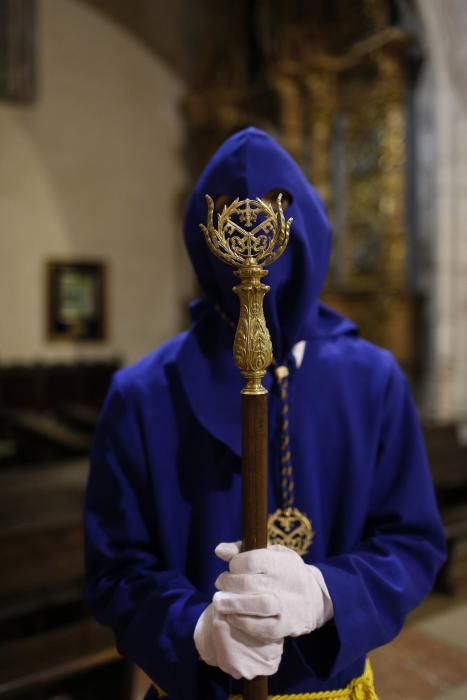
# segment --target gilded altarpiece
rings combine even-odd
[[[252,124],[270,131],[298,161],[323,198],[333,223],[334,235],[334,253],[323,300],[355,319],[365,337],[392,350],[407,370],[414,370],[416,354],[416,303],[408,287],[406,272],[407,234],[405,217],[407,132],[406,105],[407,83],[406,53],[409,43],[405,34],[390,18],[390,4],[376,0],[320,2],[269,2],[263,0],[257,3],[253,20],[245,3],[243,22],[236,16],[223,13],[222,24],[235,28],[232,54],[212,48],[216,59],[216,78],[199,85],[187,98],[185,108],[191,143],[195,145],[190,154],[194,176],[223,138],[239,128]]]

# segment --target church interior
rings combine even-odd
[[[185,202],[204,164],[226,137],[251,124],[268,132],[291,154],[320,193],[333,225],[333,252],[322,300],[357,322],[363,337],[393,352],[408,378],[418,407],[449,553],[431,596],[409,617],[399,637],[371,654],[379,700],[467,700],[467,210],[467,81],[465,73],[467,6],[463,0],[201,0],[132,0],[0,0],[0,700],[141,700],[150,680],[118,655],[110,631],[93,621],[84,601],[82,506],[94,427],[112,375],[189,325],[187,305],[199,292],[183,243],[182,224]]]

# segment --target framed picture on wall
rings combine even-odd
[[[47,265],[47,337],[52,340],[93,341],[99,341],[106,338],[106,271],[104,262],[78,261],[50,261]]]

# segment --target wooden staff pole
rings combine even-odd
[[[268,397],[266,393],[261,395],[242,395],[242,502],[243,542],[245,550],[267,547],[267,461],[268,439]],[[266,700],[268,693],[267,677],[258,677],[248,681],[243,681],[243,700]]]
[[[270,288],[261,281],[267,273],[262,266],[271,264],[284,250],[288,241],[292,219],[285,222],[281,205],[281,194],[277,200],[275,209],[271,203],[256,199],[236,200],[219,214],[216,228],[213,221],[214,203],[207,194],[208,214],[208,226],[200,225],[210,249],[216,256],[228,264],[238,267],[234,274],[241,280],[233,289],[240,299],[240,315],[235,336],[233,353],[235,362],[246,381],[242,394],[242,495],[243,549],[247,550],[267,547],[267,473],[268,417],[267,391],[262,385],[262,379],[272,360],[272,346],[263,311],[263,299]],[[243,700],[267,700],[267,677],[258,677],[243,681]]]

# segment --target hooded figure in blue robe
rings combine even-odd
[[[192,326],[132,366],[116,373],[98,423],[85,502],[87,599],[96,620],[112,628],[119,651],[145,671],[174,700],[225,700],[238,686],[228,675],[200,660],[192,638],[196,622],[215,594],[214,582],[226,565],[213,554],[217,544],[241,539],[241,377],[232,358],[233,330],[224,318],[238,318],[238,300],[231,290],[235,281],[232,270],[209,252],[198,225],[206,220],[205,194],[245,199],[283,191],[288,201],[286,216],[294,217],[288,249],[271,267],[266,281],[271,288],[265,300],[265,313],[276,361],[289,367],[289,419],[296,506],[310,517],[316,535],[304,561],[321,569],[334,606],[333,620],[303,637],[286,638],[279,671],[268,680],[270,694],[299,693],[341,688],[362,673],[367,652],[394,639],[408,614],[428,594],[444,558],[444,540],[415,409],[405,379],[390,353],[361,339],[354,324],[318,302],[327,269],[332,238],[322,201],[289,155],[266,134],[251,127],[233,135],[218,150],[201,175],[188,204],[185,221],[186,246],[205,296],[192,306]],[[269,513],[281,506],[279,429],[281,398],[271,370],[263,382],[269,391]],[[291,351],[300,340],[306,343],[300,367]]]

